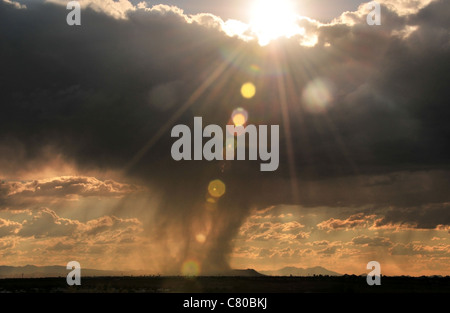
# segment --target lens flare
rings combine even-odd
[[[233,115],[233,123],[237,126],[242,126],[246,123],[246,119],[244,115],[240,113]]]
[[[226,191],[226,187],[224,183],[220,180],[218,179],[210,182],[208,186],[208,191],[211,196],[215,198],[219,198],[223,196],[224,195]]]
[[[195,236],[197,242],[202,243],[204,243],[206,240],[206,236],[204,234],[200,233]]]
[[[183,276],[198,276],[200,273],[200,265],[197,261],[191,260],[187,260],[189,261],[185,261],[182,265],[181,272]]]
[[[241,108],[240,108],[233,110],[231,117],[233,122],[235,126],[244,126],[247,121],[248,117],[248,112],[245,110]]]
[[[243,59],[237,48],[231,49],[227,46],[223,45],[225,46],[221,46],[219,51],[222,58],[225,63],[240,71],[245,73],[251,75],[251,77],[257,76],[272,77],[276,77],[284,75],[289,72],[289,68],[287,67],[287,63],[280,64],[277,62],[265,62],[264,60],[260,60],[260,57],[255,60],[256,56],[247,56]],[[259,62],[256,66],[255,62]]]
[[[230,150],[231,151],[236,149],[236,141],[234,137],[232,138],[227,138],[226,141],[226,150]]]
[[[249,68],[251,72],[252,72],[256,74],[260,73],[261,69],[257,64],[251,64]]]
[[[216,199],[212,197],[208,196],[206,202],[207,200],[207,203],[213,204],[217,203]]]
[[[328,109],[332,102],[334,97],[334,89],[333,85],[330,81],[326,79],[317,78],[310,82],[309,82],[303,91],[302,95],[302,99],[304,106],[306,110],[312,113],[324,113]]]
[[[204,205],[205,210],[209,212],[213,212],[217,210],[217,200],[214,198],[210,196],[206,201]]]
[[[253,98],[255,96],[256,92],[256,88],[254,84],[250,82],[246,82],[248,83],[243,84],[241,88],[241,94],[244,98],[249,99]]]
[[[233,137],[227,137],[224,150],[223,151],[224,155],[224,159],[228,158],[227,157],[227,155],[235,155],[235,152],[237,148],[237,144],[236,139],[234,136],[235,135],[230,133],[232,132],[227,132],[231,135],[233,135]],[[224,172],[229,169],[230,165],[230,163],[223,163],[222,166],[222,172]]]

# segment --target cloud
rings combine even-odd
[[[316,225],[319,229],[328,231],[335,230],[350,230],[356,228],[367,228],[371,226],[376,218],[375,214],[367,216],[362,213],[360,213],[349,216],[346,220],[331,218]]]
[[[117,19],[126,19],[128,11],[134,11],[136,8],[130,1],[126,0],[78,0],[80,7],[84,9],[89,8],[97,12],[101,12],[106,14]],[[68,1],[60,0],[45,0],[45,2],[50,3],[58,4],[66,7]]]
[[[201,51],[217,51],[211,64],[218,64],[229,61],[223,51],[214,50],[217,45],[229,47],[229,52],[239,45],[236,41],[229,41],[223,36],[207,27],[198,27],[185,21],[175,12],[170,16],[161,17],[162,12],[174,12],[170,8],[156,7],[153,13],[145,11],[131,12],[128,17],[129,22],[125,22],[125,32],[132,32],[131,20],[141,25],[139,36],[126,36],[118,41],[127,43],[134,48],[125,50],[115,46],[104,47],[103,55],[108,55],[107,51],[116,51],[117,60],[102,60],[94,52],[90,53],[93,59],[80,60],[75,56],[87,52],[78,51],[81,46],[88,50],[95,45],[89,34],[84,35],[73,33],[81,41],[74,47],[77,51],[73,54],[58,47],[51,47],[69,59],[78,61],[77,69],[67,64],[69,72],[74,74],[66,77],[70,82],[69,86],[79,86],[67,94],[40,86],[33,94],[32,101],[42,103],[55,103],[46,105],[50,121],[58,114],[57,108],[65,107],[73,110],[70,120],[75,123],[82,123],[77,114],[86,114],[96,116],[104,115],[104,121],[111,121],[100,129],[108,129],[108,132],[97,131],[93,124],[94,120],[87,121],[86,131],[95,135],[83,139],[79,138],[76,132],[62,129],[85,147],[64,147],[66,154],[71,156],[78,155],[77,162],[95,162],[95,158],[90,157],[88,151],[104,158],[104,166],[115,166],[124,158],[133,157],[124,152],[139,151],[146,134],[136,133],[129,141],[126,135],[115,130],[125,129],[132,125],[144,125],[145,121],[144,116],[156,116],[151,129],[156,130],[163,126],[158,121],[167,120],[167,116],[173,112],[151,114],[151,106],[147,107],[149,92],[159,86],[178,80],[184,85],[173,108],[179,107],[183,99],[189,99],[196,78],[206,74],[210,70],[195,55],[187,42],[184,46],[186,50],[182,54],[195,58],[189,63],[197,67],[186,66],[170,42],[183,42],[186,38],[202,37],[193,34],[203,34],[211,40],[201,43]],[[335,101],[330,114],[346,144],[349,158],[362,169],[371,167],[371,162],[383,166],[388,160],[392,160],[393,152],[397,154],[416,146],[418,154],[413,153],[412,162],[427,160],[422,158],[421,151],[427,150],[417,142],[411,142],[412,134],[423,133],[423,129],[418,128],[417,117],[410,114],[416,112],[415,101],[411,101],[406,104],[396,103],[394,95],[385,93],[389,91],[388,84],[379,87],[379,82],[389,81],[392,68],[391,64],[382,64],[382,59],[388,61],[394,57],[383,58],[389,48],[401,47],[408,50],[412,37],[407,40],[398,40],[369,28],[364,31],[338,23],[320,27],[319,42],[323,43],[328,42],[331,47],[317,47],[314,51],[292,46],[290,40],[286,45],[286,49],[292,50],[293,54],[304,54],[306,60],[314,60],[318,52],[333,55],[336,50],[345,48],[347,52],[339,58],[330,58],[322,61],[328,65],[317,69],[317,76],[322,76],[336,84],[346,105]],[[327,158],[334,151],[341,151],[334,141],[334,133],[326,132],[324,139],[320,140],[314,126],[306,119],[304,126],[310,142],[316,143],[310,149],[315,164],[298,152],[299,162],[306,165],[299,172],[298,176],[303,177],[314,168],[329,175],[348,172],[347,161],[338,154],[336,163],[327,162]],[[108,90],[113,87],[104,80],[102,66],[103,62],[121,62],[130,63],[125,68],[131,69],[125,73],[121,73],[119,68],[108,81],[134,81],[137,85],[131,87],[125,83],[112,94]],[[132,104],[128,104],[129,113],[143,110],[148,113],[136,117],[134,123],[129,119],[120,119],[121,114],[113,114],[109,107],[127,111],[115,94],[126,94],[128,89],[136,87],[140,90],[133,95]],[[87,22],[96,17],[96,22],[105,29],[105,38],[109,38],[106,33],[120,33],[116,23],[86,11]],[[291,75],[302,83],[298,86],[299,94],[308,83],[307,79],[299,76],[302,71],[301,66],[291,67]],[[382,149],[376,142],[386,142],[387,134],[398,136],[389,139],[399,143],[396,149]],[[82,69],[95,68],[91,74],[92,80],[84,81],[82,87],[74,77],[83,77]],[[121,149],[113,149],[105,153],[110,147],[106,145],[107,139],[113,137],[125,144]],[[294,94],[288,99],[293,111],[293,118],[300,114],[297,96]],[[141,42],[137,42],[137,38],[160,38],[162,42],[158,45],[146,45]],[[176,29],[173,40],[168,41],[163,38],[170,38],[170,34],[158,36],[156,29],[164,32],[168,29]],[[154,77],[150,81],[140,74],[138,68],[148,68]],[[90,99],[97,99],[97,105],[93,107],[78,106],[74,103],[86,103]],[[44,133],[54,133],[61,126],[50,123]],[[387,122],[382,130],[371,121],[378,120],[377,116]],[[23,91],[19,91],[24,106],[32,99]],[[408,66],[411,72],[411,62],[400,59],[400,66]],[[153,149],[166,151],[165,146],[157,144]],[[44,98],[50,93],[58,95],[52,100]],[[439,55],[438,45],[428,47]],[[344,76],[350,79],[336,81],[335,77]],[[368,47],[362,52],[358,47],[364,43]],[[404,79],[395,76],[395,80],[404,85]],[[427,157],[439,156],[443,153],[431,153]],[[223,103],[215,98],[207,102]],[[48,7],[49,15],[57,9]],[[286,58],[283,62],[289,63],[294,61]],[[208,109],[204,113],[207,117],[211,114]],[[187,80],[188,72],[194,80]],[[201,101],[197,101],[197,107],[202,107]],[[435,136],[433,142],[439,141],[439,136]],[[62,106],[56,106],[56,103],[66,103]],[[386,107],[384,103],[391,103],[391,107]],[[421,90],[424,86],[417,86],[417,90]],[[270,86],[266,93],[272,93]],[[294,128],[294,134],[301,133]],[[154,164],[151,159],[145,163]],[[46,60],[36,60],[36,64]],[[21,67],[17,66],[17,71],[21,72]],[[50,85],[51,80],[42,85]],[[396,111],[396,106],[404,108]],[[90,63],[101,65],[93,67]],[[29,145],[27,149],[32,149],[33,145]],[[414,34],[421,31],[421,26]],[[364,60],[371,60],[368,65]],[[105,144],[96,145],[97,141]],[[353,133],[351,129],[359,129]],[[56,144],[58,139],[51,141]],[[359,142],[365,137],[364,143]],[[21,120],[16,116],[16,122]],[[274,117],[274,123],[279,121]],[[422,143],[430,142],[424,139]],[[329,168],[333,163],[335,168]],[[41,26],[48,27],[48,23]],[[60,32],[63,39],[64,32]]]
[[[381,0],[377,2],[384,4],[385,5],[400,15],[408,15],[415,14],[432,2],[434,0],[393,0],[395,1],[387,0]]]
[[[94,220],[88,221],[83,228],[84,233],[89,236],[94,236],[100,233],[107,231],[109,232],[120,231],[120,234],[128,233],[139,232],[142,224],[138,219],[134,218],[124,219],[118,218],[114,216],[106,216]]]
[[[113,216],[106,216],[88,221],[84,223],[76,220],[60,217],[52,210],[47,208],[43,208],[37,212],[29,219],[20,224],[12,221],[0,220],[0,229],[3,229],[3,226],[7,227],[5,231],[9,229],[9,234],[21,237],[33,237],[39,239],[53,237],[65,237],[79,240],[94,237],[99,241],[108,241],[115,242],[120,237],[126,234],[139,234],[142,230],[142,224],[138,219],[134,218],[124,219]]]
[[[450,225],[444,225],[440,224],[436,226],[436,229],[439,230],[448,231],[450,234]]]
[[[390,250],[391,255],[419,255],[423,256],[446,257],[450,257],[450,245],[442,244],[431,246],[420,244],[415,243],[401,244],[402,243],[394,245]]]
[[[279,242],[290,242],[309,238],[310,233],[301,230],[306,226],[295,220],[289,220],[292,218],[292,214],[283,214],[276,216],[270,214],[266,215],[270,210],[263,210],[261,211],[255,211],[255,214],[248,217],[247,221],[240,227],[239,234],[240,238],[246,241],[269,241],[273,240]]]
[[[310,245],[317,246],[328,246],[330,243],[330,241],[326,240],[319,240],[321,241],[316,241],[309,243]]]
[[[10,250],[15,247],[15,241],[9,239],[5,240],[6,239],[0,239],[0,252],[1,250],[5,250],[9,251],[5,253],[11,253]],[[3,253],[2,253],[3,255],[5,254]]]
[[[20,229],[21,228],[21,224],[16,222],[7,220],[0,218],[0,238],[16,234]]]
[[[94,177],[57,177],[52,179],[37,180],[30,182],[5,182],[0,185],[1,187],[0,192],[8,197],[61,197],[69,195],[76,195],[84,197],[96,196],[99,197],[103,196],[116,197],[139,191],[139,187],[133,185],[123,184],[110,180],[101,181]]]
[[[49,247],[48,250],[53,251],[57,251],[57,252],[70,250],[75,246],[72,244],[67,244],[63,242],[60,241],[58,242],[52,246]]]
[[[233,256],[238,257],[252,259],[262,259],[283,260],[288,260],[288,259],[292,260],[301,255],[309,254],[312,252],[305,250],[293,249],[289,247],[281,248],[253,248],[247,247],[247,249],[237,249],[233,251]]]
[[[435,204],[429,204],[416,207],[398,208],[388,210],[381,219],[377,220],[375,227],[381,227],[394,224],[403,224],[406,226],[424,229],[433,229],[443,224],[448,225],[450,224],[450,217],[448,214],[450,207],[450,203],[437,203]]]
[[[332,247],[328,247],[324,249],[318,251],[317,253],[323,255],[334,255],[337,251],[338,247],[336,246],[330,246]]]
[[[355,237],[352,239],[352,243],[356,245],[361,245],[371,247],[387,247],[392,245],[392,243],[390,239],[389,238],[376,236],[377,237],[370,237],[365,235],[362,235]]]
[[[73,235],[75,231],[80,227],[80,222],[68,219],[57,216],[55,212],[49,209],[45,208],[38,212],[31,220],[27,220],[23,222],[21,230],[18,232],[18,236],[26,237],[30,237],[32,236],[36,238],[49,237],[69,236]]]
[[[131,184],[120,183],[110,179],[100,180],[94,177],[70,176],[63,176],[30,181],[6,181],[0,182],[0,209],[19,210],[38,209],[43,206],[55,206],[64,204],[67,208],[69,202],[76,202],[85,199],[115,199],[119,200],[131,196],[142,194],[146,190],[143,187]]]
[[[448,171],[449,93],[446,83],[450,79],[448,20],[445,13],[450,11],[449,1],[415,2],[414,7],[402,1],[400,10],[383,5],[383,24],[379,27],[368,27],[362,11],[345,14],[341,19],[325,25],[305,18],[298,21],[303,34],[277,40],[267,47],[260,47],[251,37],[244,25],[207,14],[190,16],[173,7],[134,8],[126,1],[84,1],[81,27],[67,27],[65,5],[33,3],[33,10],[18,10],[12,5],[0,1],[0,57],[6,61],[0,74],[2,85],[0,128],[0,173],[18,182],[5,181],[0,188],[1,206],[46,207],[24,223],[18,234],[43,238],[68,234],[89,238],[89,232],[103,242],[108,242],[107,231],[122,225],[112,233],[130,237],[137,224],[126,220],[137,211],[131,203],[117,202],[117,217],[62,218],[55,204],[41,203],[37,196],[48,199],[77,195],[83,199],[123,197],[133,192],[132,184],[122,184],[117,181],[131,181],[152,191],[155,200],[149,210],[140,212],[147,226],[155,226],[150,239],[156,238],[169,246],[160,252],[177,269],[186,258],[199,258],[207,267],[227,268],[233,239],[254,207],[262,209],[281,203],[299,205],[306,209],[324,206],[335,212],[311,224],[320,231],[408,225],[430,230],[448,224],[444,214],[450,200]],[[170,156],[170,128],[175,124],[192,125],[193,117],[202,115],[206,124],[226,125],[234,108],[247,107],[251,123],[276,124],[286,127],[280,138],[280,169],[274,173],[260,173],[255,162],[174,162]],[[249,238],[292,241],[314,235],[304,221],[289,217],[272,218],[258,215],[267,225],[246,225]],[[32,174],[53,166],[55,158],[70,166],[73,172],[80,173],[49,181],[35,178],[22,182],[22,173]],[[228,191],[212,208],[204,203],[208,182],[218,178],[224,181]],[[239,89],[247,81],[254,81],[258,90],[253,100],[240,98]],[[121,179],[106,181],[88,172],[121,173]],[[199,230],[209,234],[203,244],[194,241]],[[174,90],[174,98],[167,100],[168,89]]]
[[[133,256],[141,254],[141,249],[145,247],[154,251],[152,255],[153,259],[158,258],[159,247],[154,244],[150,244],[144,235],[144,228],[142,222],[136,218],[119,218],[115,216],[105,216],[88,220],[84,222],[76,219],[62,217],[52,210],[44,207],[40,211],[35,211],[20,223],[10,220],[0,219],[0,254],[5,263],[13,261],[17,264],[66,264],[68,258],[77,260],[96,268],[100,268],[116,266],[130,266],[134,261],[127,260],[127,256],[118,254],[120,250],[126,247],[128,256]]]
[[[26,5],[20,3],[16,1],[8,0],[1,0],[5,3],[9,4],[13,6],[17,9],[25,9],[27,8]]]

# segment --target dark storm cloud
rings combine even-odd
[[[5,46],[2,55],[5,65],[2,77],[3,95],[2,134],[5,139],[26,142],[26,159],[37,155],[42,146],[54,145],[81,164],[122,167],[164,124],[174,112],[192,93],[224,61],[220,48],[243,49],[244,58],[254,53],[257,47],[241,47],[243,43],[197,25],[189,25],[176,13],[139,12],[130,13],[128,21],[116,20],[90,10],[83,12],[83,27],[68,27],[64,21],[66,10],[50,5],[38,6],[32,10],[15,10],[3,4],[6,15],[2,25]],[[299,84],[295,86],[288,104],[297,115],[292,115],[295,155],[300,173],[331,175],[348,174],[354,170],[349,161],[361,172],[382,168],[389,170],[404,166],[436,166],[437,161],[445,162],[447,155],[448,124],[441,121],[449,94],[445,85],[449,70],[447,31],[431,37],[420,35],[432,31],[435,24],[416,19],[420,28],[404,41],[382,33],[405,25],[391,11],[384,21],[396,21],[382,26],[381,31],[364,25],[348,26],[334,25],[320,29],[319,38],[325,38],[332,44],[328,50],[321,47],[311,49],[285,44],[291,51],[282,61],[291,66],[290,73]],[[301,110],[300,96],[304,85],[315,76],[330,78],[341,94],[328,114],[334,125],[332,130],[323,116],[309,115]],[[194,113],[204,115],[209,123],[225,124],[232,108],[243,103],[227,103],[223,98],[232,88],[221,88],[216,97],[201,97],[180,120],[187,123]],[[204,166],[172,163],[167,149],[172,142],[169,130],[138,166],[146,168],[145,177],[151,171],[167,172],[169,164],[175,167],[174,172],[180,169],[196,171]],[[270,99],[272,114],[267,113],[261,122],[282,123],[277,99]],[[295,65],[298,54],[308,61],[314,61],[312,77],[304,77],[304,70]],[[173,91],[168,102],[175,108],[163,111],[157,97],[168,93],[160,86],[170,86]],[[231,80],[245,75],[237,69],[225,73]],[[263,85],[262,96],[275,94],[270,86]],[[342,27],[346,29],[341,36],[326,34]],[[448,4],[440,2],[432,5],[442,12]],[[344,154],[335,136],[341,137],[346,153]],[[421,38],[427,41],[425,45],[417,43]],[[310,150],[308,158],[302,150]],[[285,161],[283,167],[278,174],[287,168]]]
[[[400,224],[402,223],[415,225],[418,228],[430,229],[435,228],[439,225],[450,225],[450,203],[443,203],[441,204],[431,204],[413,207],[401,208],[395,208],[388,210],[385,214],[383,219],[377,222],[377,226],[382,226],[388,224]]]
[[[353,183],[351,175],[388,175],[393,172],[448,169],[450,124],[446,120],[449,113],[450,43],[448,20],[443,12],[450,12],[449,1],[436,1],[414,16],[400,17],[385,8],[385,23],[378,28],[359,23],[352,25],[334,24],[317,29],[318,45],[310,49],[300,46],[296,38],[281,40],[275,45],[263,48],[225,35],[218,30],[187,22],[180,14],[170,11],[131,11],[126,19],[116,19],[89,9],[82,11],[82,27],[68,27],[65,20],[67,12],[64,7],[48,4],[27,4],[28,8],[19,10],[0,1],[0,59],[1,65],[0,164],[4,171],[12,173],[39,163],[50,148],[82,169],[105,169],[124,170],[124,176],[138,178],[163,195],[159,214],[161,228],[173,223],[189,236],[192,223],[201,212],[209,180],[220,178],[226,183],[227,191],[220,203],[220,212],[212,216],[218,231],[205,258],[218,269],[227,266],[223,256],[230,251],[229,241],[236,233],[251,206],[293,202],[290,184],[289,164],[286,152],[287,138],[281,132],[280,169],[273,173],[261,173],[257,162],[174,162],[170,155],[170,121],[176,112],[181,113],[173,123],[192,125],[193,116],[202,116],[205,124],[225,125],[233,109],[242,105],[248,109],[251,123],[284,125],[280,94],[285,94],[290,120],[296,175],[300,179],[298,199],[306,205],[348,205],[406,200],[410,191],[384,188],[378,192],[371,190],[369,200],[343,187],[356,186],[362,190],[367,181]],[[303,89],[314,79],[327,80],[334,88],[332,105],[324,115],[306,110]],[[239,88],[246,80],[255,82],[258,92],[255,98],[246,102],[239,96]],[[424,204],[436,194],[441,202],[450,201],[450,196],[443,187],[413,198]],[[417,26],[417,30],[404,38],[391,32],[402,30],[406,25]],[[260,76],[244,70],[255,62],[262,68]],[[277,63],[286,73],[268,74]],[[423,224],[437,224],[425,214]],[[330,185],[333,180],[346,182],[342,185]],[[278,90],[280,79],[286,91]],[[423,175],[437,180],[432,172]],[[190,245],[187,241],[185,252],[187,258]],[[386,217],[394,221],[398,218],[393,214]],[[152,142],[149,149],[140,150]],[[186,105],[188,110],[177,111]],[[390,183],[382,180],[377,184]]]

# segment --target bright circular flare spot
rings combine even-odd
[[[267,45],[270,41],[283,36],[290,37],[299,32],[299,27],[296,23],[297,15],[296,17],[293,1],[289,0],[256,0],[251,9],[250,25],[252,30],[258,37],[260,45]]]
[[[247,111],[241,108],[237,108],[239,109],[235,109],[232,113],[232,120],[235,126],[244,126],[247,121],[248,117],[248,115]]]
[[[253,98],[255,96],[256,92],[256,88],[254,84],[250,82],[246,82],[248,83],[243,84],[241,88],[241,93],[244,98],[249,99]]]
[[[196,276],[200,274],[200,265],[198,262],[191,260],[183,263],[181,270],[182,275],[187,276]]]
[[[210,182],[208,186],[208,191],[211,196],[215,198],[219,198],[223,196],[224,195],[226,191],[226,187],[224,183],[220,180],[217,179]]]
[[[333,100],[334,88],[332,83],[326,79],[317,78],[310,82],[309,82],[303,91],[302,96],[302,100],[304,104],[307,111],[314,113],[324,113],[329,107]]]
[[[197,234],[195,238],[196,238],[197,242],[202,243],[204,243],[206,240],[206,236],[204,234],[200,233],[198,234]]]
[[[226,143],[226,148],[227,150],[234,151],[234,149],[236,149],[235,139],[233,138],[227,138]]]
[[[236,114],[233,118],[233,123],[237,126],[242,126],[246,123],[246,119],[244,115],[240,113]]]

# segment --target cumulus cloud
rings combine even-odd
[[[45,208],[40,211],[29,221],[24,221],[22,228],[18,234],[20,236],[26,237],[33,236],[37,238],[51,236],[71,236],[76,230],[80,225],[78,221],[74,221],[69,219],[62,218],[56,215],[54,211]]]
[[[317,253],[320,255],[332,255],[336,253],[338,248],[337,246],[330,246],[332,247],[328,247],[318,251]]]
[[[72,244],[67,244],[61,241],[58,241],[57,243],[49,247],[48,246],[48,250],[53,251],[57,251],[57,252],[70,250],[75,246]]]
[[[99,197],[104,196],[116,197],[139,191],[139,187],[133,185],[123,184],[110,180],[101,181],[94,177],[58,177],[50,179],[38,180],[30,182],[3,182],[0,186],[0,193],[8,197],[61,197],[69,195],[76,195],[84,197],[97,196]]]
[[[0,220],[0,234],[5,237],[0,238],[0,254],[5,263],[13,260],[15,265],[35,263],[38,257],[45,264],[65,264],[68,260],[76,259],[85,264],[89,264],[98,268],[120,266],[127,268],[135,261],[125,261],[127,257],[119,254],[121,250],[127,250],[126,255],[136,255],[144,246],[151,250],[156,247],[145,243],[142,222],[134,218],[125,219],[112,216],[107,216],[82,222],[76,219],[64,218],[47,208],[35,213],[21,223],[6,220]],[[5,225],[11,229],[5,229]]]
[[[15,241],[14,241],[10,239],[0,239],[0,251],[3,250],[7,250],[7,252],[2,252],[2,255],[8,254],[9,252],[9,254],[14,253],[10,250],[15,247]]]
[[[75,239],[96,237],[97,239],[115,241],[118,239],[123,240],[123,235],[135,235],[142,232],[142,224],[137,218],[131,218],[125,219],[112,216],[105,216],[100,218],[89,220],[83,223],[77,220],[61,217],[52,210],[47,208],[43,208],[33,214],[27,219],[20,223],[10,220],[0,219],[0,237],[10,236],[23,237],[33,237],[39,239],[53,237],[62,237]]]
[[[27,8],[26,5],[20,3],[15,1],[9,0],[1,0],[4,2],[13,6],[18,9],[25,9]]]
[[[391,246],[392,244],[391,240],[389,238],[376,236],[374,237],[370,237],[365,235],[361,235],[353,238],[352,241],[355,245],[362,245],[372,247],[382,247]]]
[[[400,15],[409,15],[414,14],[418,12],[434,0],[393,0],[395,1],[387,0],[381,0],[377,2],[384,4],[387,6],[391,9],[398,13]]]
[[[415,243],[409,243],[407,244],[397,244],[392,247],[390,251],[392,255],[418,255],[425,256],[446,257],[450,257],[450,245],[442,244],[431,246]]]
[[[238,248],[233,251],[233,256],[238,257],[257,260],[294,260],[298,257],[304,255],[310,254],[313,252],[309,249],[304,249],[304,250],[288,247],[257,248],[251,247],[246,247],[244,248]]]
[[[368,228],[373,225],[375,220],[377,217],[374,215],[365,216],[363,212],[349,216],[346,220],[331,218],[316,225],[319,229],[331,231],[332,230],[350,230],[356,228]]]
[[[119,200],[129,196],[136,195],[143,192],[146,189],[136,185],[120,183],[110,179],[100,180],[94,177],[67,176],[29,181],[6,181],[0,182],[0,209],[17,210],[21,210],[38,209],[44,206],[68,206],[67,203],[75,201],[76,202],[85,199],[115,199]]]
[[[297,240],[307,239],[311,233],[304,230],[305,226],[293,217],[292,213],[279,213],[275,207],[270,207],[262,210],[254,210],[254,211],[241,226],[239,232],[239,239],[246,241],[264,241],[287,242],[293,242]]]
[[[16,222],[3,219],[0,218],[0,238],[3,237],[16,234],[20,229],[21,228],[21,224]]]
[[[120,19],[127,19],[127,12],[132,11],[136,9],[134,5],[128,0],[78,0],[78,1],[82,9],[90,8],[95,11],[105,13],[115,18]],[[61,5],[65,7],[67,5],[67,1],[61,0],[44,0],[48,3],[53,3]]]
[[[240,235],[247,239],[245,240],[251,241],[255,240],[260,241],[274,240],[283,241],[288,241],[300,239],[304,239],[309,237],[309,233],[301,231],[299,230],[305,226],[295,221],[294,222],[278,223],[267,222],[261,223],[247,223],[242,226],[240,231]]]
[[[106,231],[110,232],[115,232],[119,231],[119,235],[127,233],[132,234],[136,232],[142,231],[141,226],[142,223],[136,218],[127,219],[123,219],[111,216],[104,217],[89,221],[85,224],[82,230],[86,235],[90,236],[94,236],[98,234]]]
[[[439,230],[448,231],[449,234],[450,232],[450,225],[446,225],[440,224],[436,226],[436,229]]]

